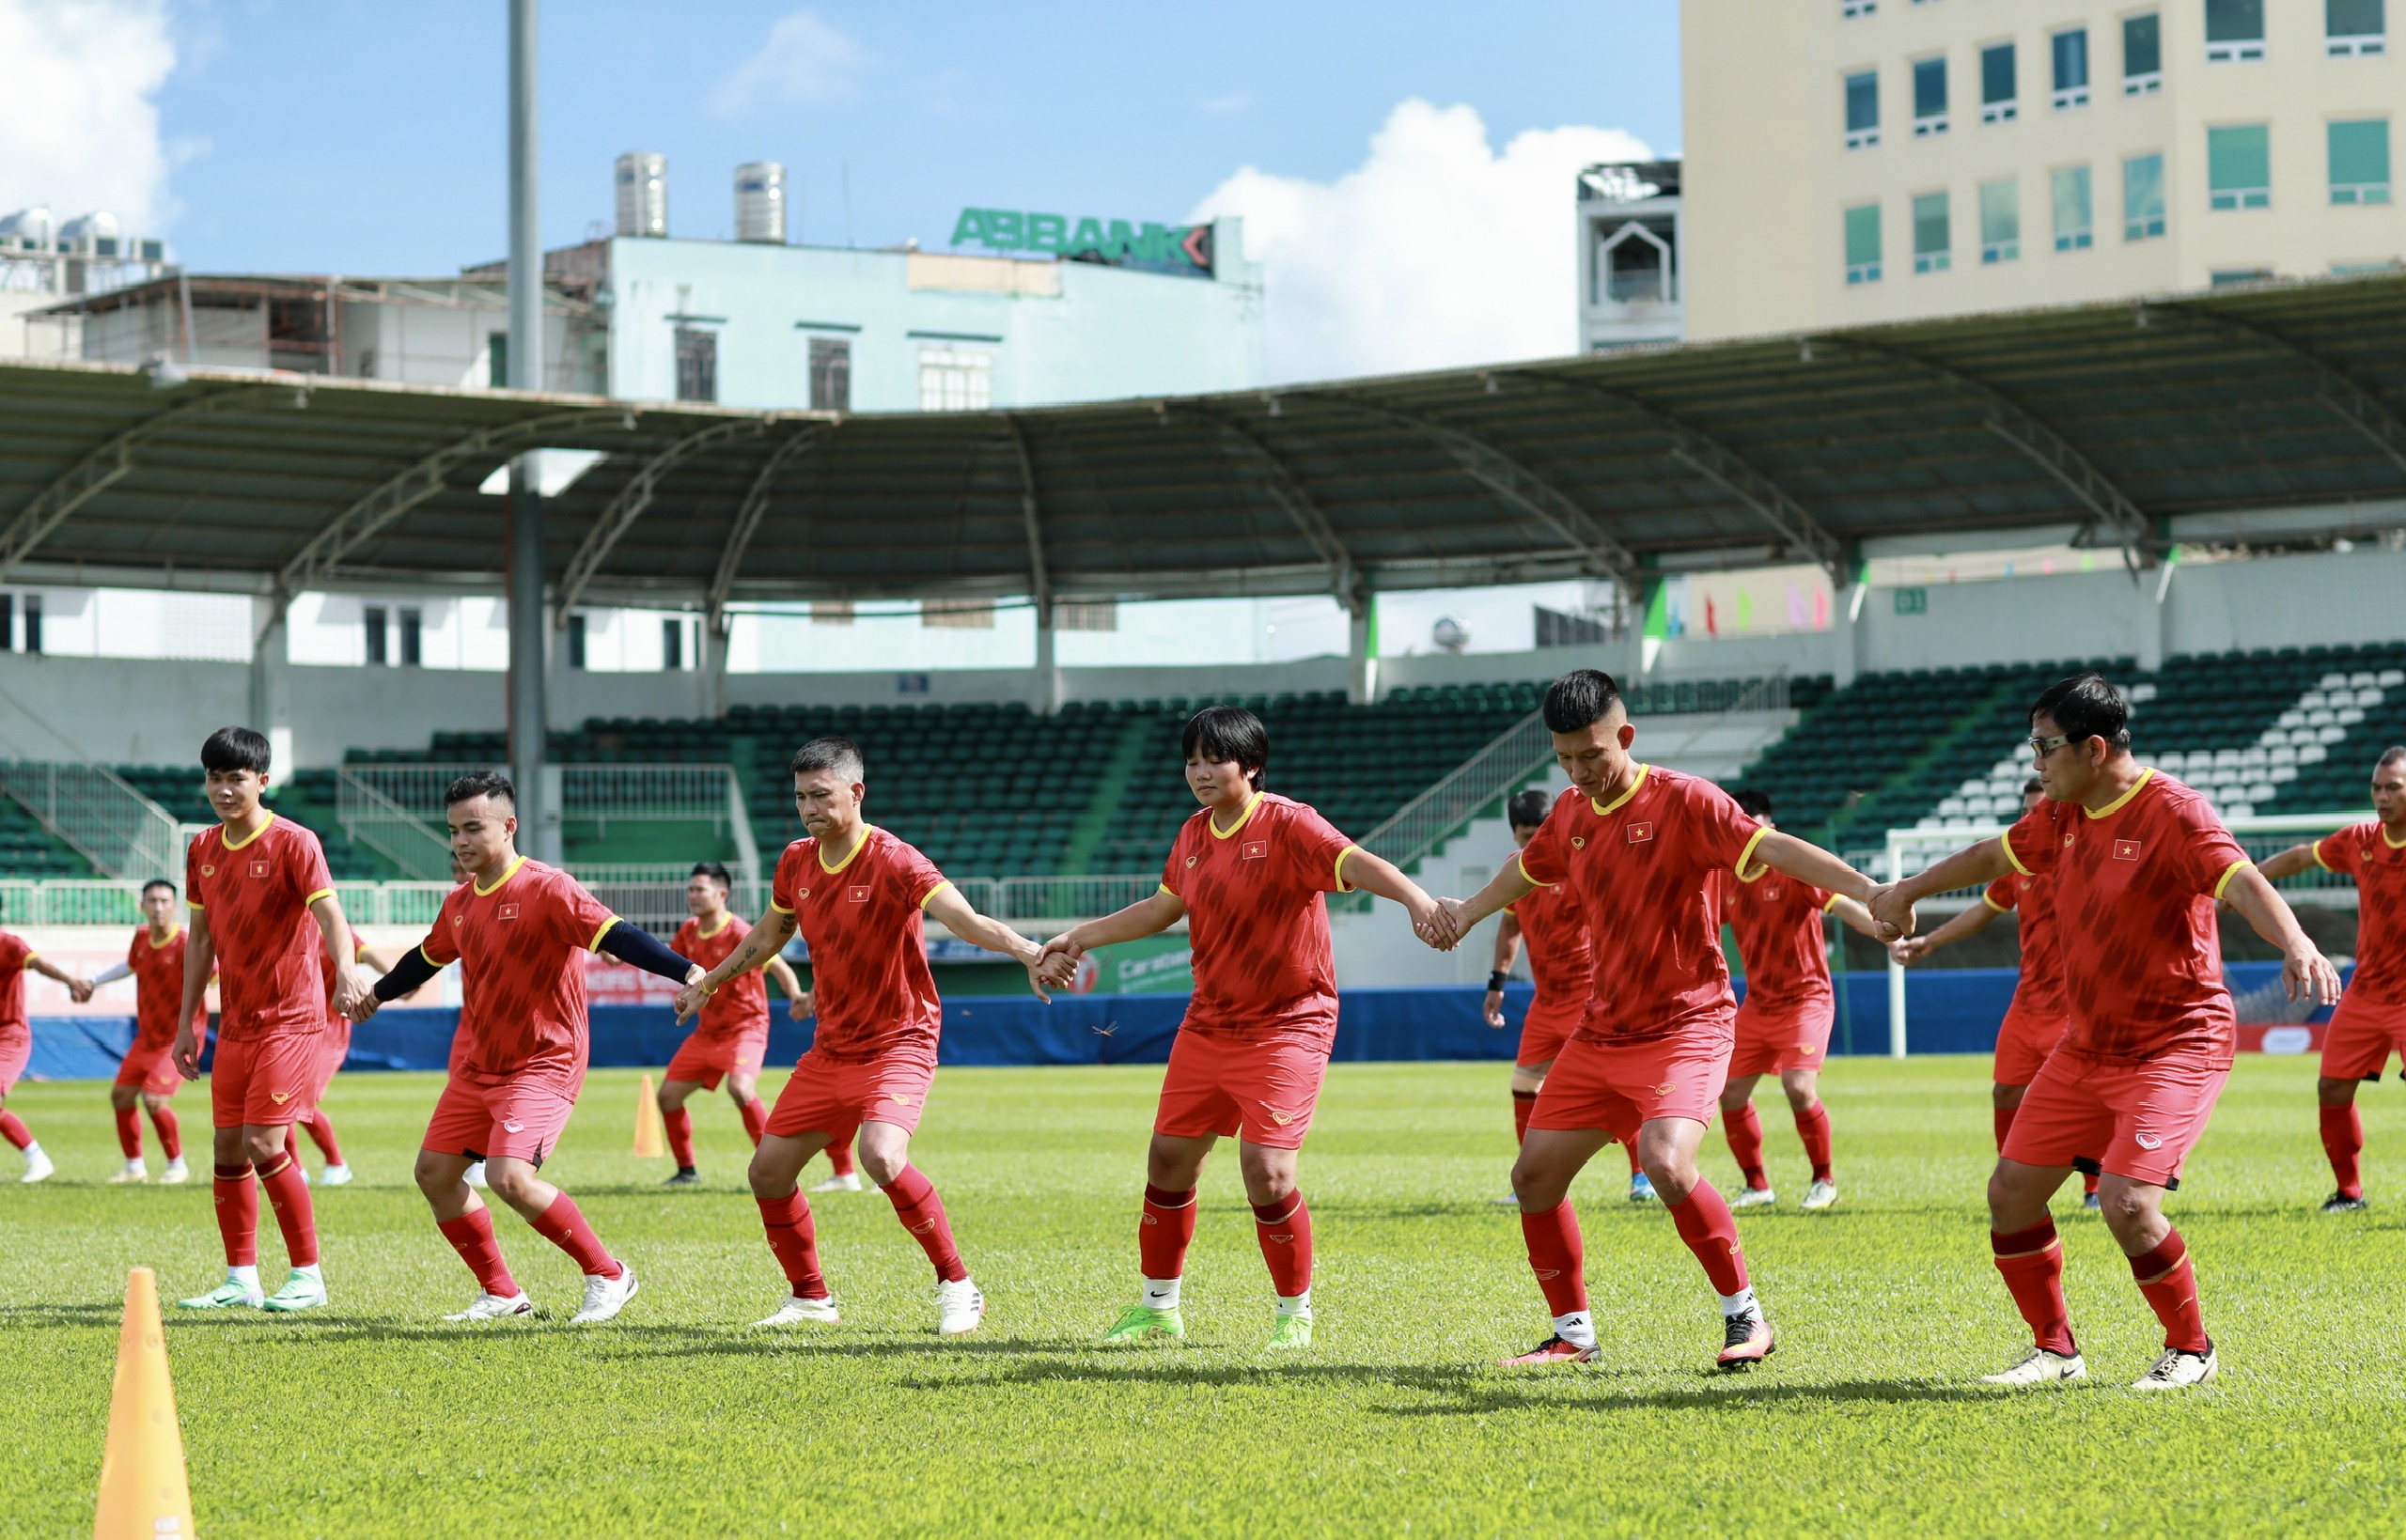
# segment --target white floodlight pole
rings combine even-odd
[[[522,848],[539,859],[555,863],[561,859],[558,811],[544,804],[547,721],[543,507],[533,452],[511,461],[508,575],[509,764],[517,791]],[[508,60],[508,324],[506,385],[514,390],[542,389],[544,284],[538,209],[538,0],[510,0]]]

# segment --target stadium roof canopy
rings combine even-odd
[[[819,598],[1293,594],[1447,586],[1811,560],[1848,575],[1864,540],[2079,526],[2078,541],[2152,561],[2175,516],[2396,498],[2406,492],[2406,274],[2386,274],[1211,396],[983,412],[835,415],[415,387],[324,376],[29,363],[0,364],[0,579],[244,589],[280,595],[330,586],[488,587],[503,581],[506,501],[477,489],[509,457],[529,446],[585,448],[605,457],[548,505],[548,577],[567,603],[711,604]]]

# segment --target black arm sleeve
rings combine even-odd
[[[633,965],[680,984],[684,982],[694,965],[691,960],[674,952],[638,926],[622,920],[610,927],[601,940],[600,950]]]
[[[388,1003],[412,992],[437,976],[441,970],[427,958],[422,948],[411,948],[391,972],[378,980],[371,989],[378,1001]]]

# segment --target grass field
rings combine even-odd
[[[552,1167],[646,1285],[617,1324],[568,1330],[578,1283],[565,1259],[506,1214],[500,1229],[518,1275],[552,1318],[467,1330],[438,1322],[474,1292],[405,1176],[437,1077],[347,1075],[330,1097],[360,1182],[318,1197],[333,1307],[305,1317],[169,1318],[168,1338],[202,1535],[1114,1532],[1735,1533],[2394,1532],[2406,1507],[2406,1377],[2391,1298],[2406,1261],[2406,1092],[2367,1088],[2372,1211],[2325,1220],[2307,1060],[2243,1061],[2172,1209],[2195,1251],[2225,1369],[2219,1387],[2157,1400],[2123,1389],[2157,1352],[2158,1330],[2101,1224],[2068,1206],[2069,1297],[2095,1377],[2078,1389],[2010,1395],[1971,1382],[2018,1357],[2025,1337],[1989,1264],[1979,1194],[1991,1157],[1984,1060],[1841,1061],[1827,1077],[1844,1199],[1826,1215],[1795,1211],[1804,1172],[1782,1108],[1763,1099],[1784,1206],[1741,1216],[1747,1251],[1783,1346],[1763,1372],[1730,1379],[1704,1372],[1720,1335],[1712,1298],[1659,1207],[1627,1205],[1617,1150],[1579,1190],[1606,1365],[1532,1376],[1490,1366],[1544,1335],[1545,1317],[1500,1191],[1511,1140],[1500,1066],[1338,1066],[1302,1165],[1317,1224],[1319,1342],[1307,1355],[1265,1361],[1268,1289],[1231,1159],[1207,1172],[1181,1348],[1101,1351],[1092,1343],[1133,1292],[1134,1213],[1157,1068],[945,1071],[915,1157],[940,1185],[991,1314],[978,1338],[938,1343],[924,1260],[875,1193],[820,1198],[820,1237],[846,1324],[770,1337],[743,1330],[784,1294],[742,1182],[742,1135],[723,1097],[697,1112],[706,1190],[658,1191],[665,1165],[629,1157],[633,1076],[598,1072]],[[0,1532],[88,1534],[126,1268],[153,1265],[169,1297],[214,1283],[219,1258],[208,1187],[107,1189],[115,1138],[100,1085],[54,1083],[11,1096],[62,1168],[47,1186],[0,1188]],[[282,1276],[272,1222],[260,1248],[269,1288]],[[1735,1185],[1717,1131],[1707,1169]],[[206,1118],[197,1087],[183,1097],[188,1127]]]

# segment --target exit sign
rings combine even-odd
[[[1926,587],[1899,587],[1894,591],[1894,613],[1900,615],[1925,614],[1928,610],[1928,591]]]

